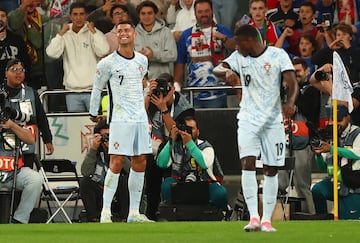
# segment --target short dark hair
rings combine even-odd
[[[5,12],[5,13],[7,17],[8,13],[6,9],[0,6],[0,12]]]
[[[139,15],[142,8],[145,7],[149,7],[153,8],[155,14],[157,14],[159,10],[158,9],[157,5],[154,2],[150,1],[144,1],[139,4],[138,5],[136,8],[136,10],[138,14]]]
[[[334,28],[334,32],[337,33],[335,32],[339,30],[350,35],[351,36],[353,35],[353,31],[350,25],[343,23],[338,23]]]
[[[313,13],[316,13],[316,5],[310,1],[304,1],[300,6],[300,8],[304,6],[306,7],[310,7],[312,9]]]
[[[235,33],[236,36],[239,36],[247,38],[257,38],[258,36],[258,32],[253,26],[249,25],[245,24],[247,25],[243,25],[236,30]]]
[[[210,6],[212,10],[212,1],[210,0],[195,0],[194,7],[194,9],[196,9],[196,5],[199,3],[208,3]]]
[[[117,5],[113,5],[110,10],[110,15],[111,19],[113,17],[113,13],[115,9],[120,8],[126,13],[127,13],[129,12],[127,7],[125,5],[115,4]]]
[[[101,119],[103,120],[99,120],[97,124],[95,125],[94,130],[94,134],[97,133],[101,133],[99,132],[103,129],[109,129],[109,125],[107,123],[106,119]]]
[[[120,21],[117,25],[117,26],[121,24],[129,24],[134,30],[135,28],[135,27],[134,23],[130,20],[123,20],[125,21]]]
[[[292,64],[294,65],[301,64],[301,65],[305,71],[308,67],[308,66],[306,62],[303,58],[297,57],[296,57],[292,60]]]
[[[87,14],[87,8],[85,4],[81,2],[73,2],[70,6],[70,14],[72,13],[73,9],[78,8],[83,8]]]
[[[162,73],[156,78],[158,79],[162,79],[167,81],[168,84],[170,82],[172,85],[174,82],[174,80],[172,75],[168,73]]]

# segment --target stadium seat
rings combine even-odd
[[[64,159],[47,159],[38,161],[37,165],[39,171],[42,175],[44,179],[43,191],[39,203],[40,208],[42,201],[46,201],[50,216],[46,223],[54,222],[54,217],[61,212],[63,213],[59,215],[61,215],[65,222],[72,223],[73,219],[74,220],[77,208],[78,202],[80,198],[79,187],[80,187],[78,174],[77,173],[76,168],[70,160]],[[75,201],[75,205],[72,218],[70,218],[65,210],[65,207],[69,201]],[[53,202],[52,205],[56,209],[53,213],[49,202]],[[52,185],[56,185],[55,187]]]

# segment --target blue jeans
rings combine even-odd
[[[217,22],[223,25],[229,29],[229,30],[233,30],[235,22],[236,21],[242,17],[243,16],[236,16],[238,13],[240,7],[239,0],[225,0],[227,1],[221,0],[214,0],[212,1],[213,5],[213,8],[215,16]]]
[[[88,112],[89,110],[90,104],[90,100],[91,94],[89,93],[74,93],[72,94],[67,94],[66,97],[67,111],[70,112]]]
[[[17,175],[16,180],[16,189],[22,191],[20,202],[13,216],[14,219],[23,223],[28,223],[30,216],[35,204],[39,197],[41,193],[42,189],[43,179],[41,175],[37,172],[28,167],[22,167]],[[0,183],[1,187],[11,190],[12,186],[13,180],[10,180],[5,183]]]
[[[9,12],[13,10],[14,10],[19,7],[19,3],[18,2],[20,1],[16,0],[2,0],[0,5]]]
[[[194,99],[194,108],[226,108],[227,106],[227,96],[225,95],[222,96],[215,99],[207,100],[200,100]]]

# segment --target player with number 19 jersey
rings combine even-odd
[[[143,55],[135,51],[132,60],[121,56],[117,51],[104,58],[98,63],[92,94],[90,106],[90,114],[96,116],[98,112],[102,90],[107,86],[109,97],[108,108],[108,122],[114,122],[118,121],[127,122],[147,122],[148,120],[146,111],[144,105],[143,86],[142,81],[147,72],[148,64],[147,58]]]
[[[242,88],[242,97],[240,105],[240,110],[237,117],[239,120],[246,121],[255,125],[263,125],[278,124],[282,122],[280,91],[281,83],[281,73],[290,70],[295,70],[288,55],[283,49],[274,47],[268,46],[260,56],[256,57],[249,56],[245,57],[237,51],[233,52],[230,56],[223,61],[229,65],[232,70],[238,72],[240,76]]]

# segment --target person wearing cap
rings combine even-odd
[[[171,168],[171,177],[166,177],[161,186],[161,196],[163,204],[171,204],[171,189],[173,184],[179,182],[188,182],[205,181],[209,182],[209,203],[214,205],[221,210],[227,210],[227,189],[221,184],[224,176],[220,163],[215,154],[214,148],[208,141],[199,139],[200,132],[195,117],[187,116],[188,117],[181,118],[177,125],[173,126],[170,132],[170,138],[163,147],[159,153],[157,159],[157,165],[161,168]],[[186,128],[184,131],[182,127]]]
[[[360,216],[360,147],[360,128],[350,123],[350,116],[345,106],[339,105],[337,110],[338,114],[338,137],[339,141],[338,150],[339,174],[338,172],[339,182],[339,219],[358,219]],[[317,214],[328,214],[327,204],[327,200],[333,201],[333,165],[333,159],[334,147],[330,142],[321,140],[319,144],[315,146],[313,144],[312,149],[315,153],[315,157],[318,168],[325,171],[328,171],[329,176],[317,183],[311,189]]]
[[[6,66],[6,89],[8,93],[10,103],[6,103],[6,105],[14,109],[18,110],[31,116],[26,121],[25,127],[32,131],[36,139],[37,129],[39,129],[42,138],[47,150],[46,154],[49,155],[53,154],[54,148],[52,142],[52,134],[50,129],[48,120],[40,100],[37,92],[30,87],[24,84],[25,72],[26,72],[25,65],[18,59],[11,59]],[[24,157],[24,165],[28,167],[33,168],[35,156],[35,145],[24,145],[22,150]]]
[[[11,190],[13,185],[14,169],[17,168],[16,181],[16,190],[22,190],[20,202],[15,211],[11,219],[11,223],[28,223],[33,208],[40,195],[42,188],[43,179],[39,173],[24,165],[24,158],[23,153],[27,150],[34,148],[35,141],[34,130],[28,127],[23,127],[19,122],[19,117],[13,113],[6,115],[6,112],[2,111],[0,125],[3,138],[0,144],[0,187]],[[9,100],[5,99],[5,107],[11,108],[3,110],[13,111],[15,109],[24,113],[25,109],[32,112],[32,115],[36,115],[34,106],[29,102],[35,100],[35,92],[29,87],[22,85],[25,75],[25,70],[23,64],[18,60],[12,60],[8,62],[5,74],[8,81],[7,85],[10,87],[9,94]],[[19,158],[16,162],[14,155],[16,151],[15,145],[18,138],[22,144]],[[24,90],[14,95],[16,89]]]
[[[160,169],[156,164],[156,157],[158,153],[158,149],[161,143],[165,142],[172,127],[176,124],[176,120],[187,115],[194,115],[195,111],[189,103],[185,96],[179,92],[175,91],[173,77],[168,73],[162,73],[155,79],[150,80],[149,93],[145,98],[145,105],[151,126],[151,130],[152,154],[147,156],[147,163],[145,176],[146,184],[145,194],[147,195],[147,206],[146,213],[147,217],[153,220],[157,220],[156,215],[160,201],[160,189],[163,178],[170,175],[169,170]],[[160,83],[167,84],[164,88],[164,92],[158,93],[157,91]]]

